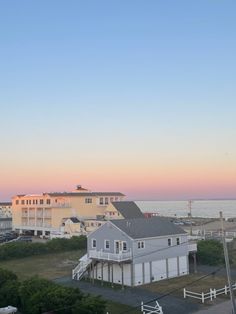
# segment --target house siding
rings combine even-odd
[[[179,235],[163,236],[154,238],[136,239],[132,239],[123,231],[118,228],[111,222],[107,222],[97,230],[88,235],[88,251],[101,251],[116,254],[115,247],[115,241],[119,241],[121,244],[124,240],[127,244],[127,250],[131,250],[132,256],[132,260],[124,262],[118,262],[95,259],[97,263],[95,267],[95,279],[106,281],[111,283],[122,284],[122,267],[123,269],[123,284],[129,286],[136,286],[156,281],[188,274],[188,249],[187,234]],[[105,249],[104,244],[105,240],[110,240],[110,245],[109,249]],[[144,248],[138,248],[138,241],[144,241]],[[92,239],[96,239],[96,248],[92,248]],[[171,246],[168,246],[168,241],[171,237]],[[180,245],[177,245],[177,238],[180,238]],[[112,278],[112,268],[113,270],[113,281]]]
[[[138,242],[141,240],[133,240],[133,259],[134,263],[140,263],[152,261],[161,260],[164,258],[170,258],[180,256],[184,256],[188,255],[188,250],[187,235],[179,236],[168,236],[156,238],[148,239],[143,239],[145,246],[142,250],[138,248]],[[172,246],[168,247],[168,238],[172,238]],[[177,246],[176,244],[177,238],[180,238],[181,243]]]
[[[101,251],[101,250],[108,253],[115,253],[115,241],[120,241],[120,243],[124,242],[124,240],[127,244],[127,250],[133,249],[132,248],[132,239],[130,239],[127,235],[112,224],[108,222],[102,226],[97,230],[88,236],[88,250],[95,250],[92,246],[92,239],[96,237],[97,244],[96,251]],[[105,250],[104,245],[104,241],[109,239],[110,243],[110,248]]]

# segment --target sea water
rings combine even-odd
[[[236,199],[234,200],[193,200],[191,206],[192,216],[196,217],[215,218],[219,218],[219,212],[222,211],[223,213],[223,217],[228,218],[232,218],[236,217]],[[136,203],[140,208],[144,212],[152,212],[157,213],[163,216],[176,217],[187,217],[190,212],[189,205],[189,201],[136,201]]]

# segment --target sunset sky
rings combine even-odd
[[[77,183],[95,191],[119,191],[125,193],[130,200],[161,200],[199,198],[236,198],[236,12],[236,1],[220,1],[200,0],[196,1],[120,0],[85,0],[56,0],[24,1],[13,0],[0,2],[0,118],[0,201],[10,200],[13,194],[72,190]]]

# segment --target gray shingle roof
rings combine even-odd
[[[144,217],[144,216],[140,209],[134,202],[130,201],[122,201],[118,202],[112,202],[112,204],[121,214],[125,219],[136,218],[140,218]]]
[[[181,228],[170,221],[170,219],[163,217],[153,217],[151,218],[140,218],[130,219],[112,220],[111,222],[128,235],[134,239],[141,239],[145,238],[162,236],[173,235],[185,234],[186,232]]]

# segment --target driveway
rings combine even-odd
[[[68,277],[64,277],[56,279],[55,278],[55,282],[67,286],[79,288],[82,292],[91,294],[96,295],[100,295],[106,300],[110,300],[119,303],[128,305],[134,307],[140,307],[142,301],[146,302],[160,297],[159,303],[162,307],[165,314],[187,314],[197,312],[204,307],[200,304],[191,302],[185,299],[176,297],[171,295],[161,298],[161,294],[156,294],[145,290],[141,288],[129,288],[127,287],[123,290],[115,288],[115,289],[106,286],[102,286],[98,283],[93,284],[87,281],[75,281]],[[152,305],[152,303],[149,304]]]

